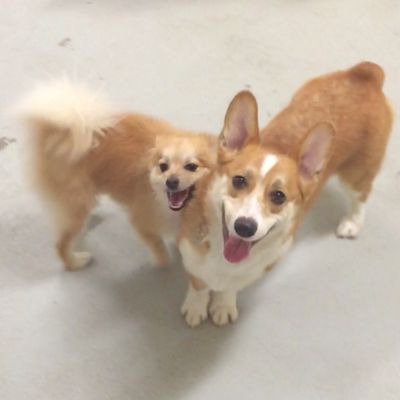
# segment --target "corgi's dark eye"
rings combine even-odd
[[[197,170],[198,166],[197,164],[193,163],[189,163],[185,165],[184,168],[189,171],[194,172]]]
[[[245,177],[241,176],[234,176],[232,179],[232,184],[234,188],[239,190],[242,189],[247,186],[247,182]]]
[[[167,163],[160,163],[159,166],[161,172],[163,172],[167,171],[169,167]]]
[[[286,200],[286,195],[281,191],[271,191],[269,195],[270,199],[274,204],[278,205],[282,205]]]

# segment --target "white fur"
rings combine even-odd
[[[261,174],[264,178],[266,176],[271,169],[275,166],[278,161],[278,157],[274,155],[270,154],[269,154],[267,155],[266,155],[263,161],[261,168]]]
[[[210,307],[210,313],[212,320],[216,325],[221,326],[225,325],[229,322],[234,322],[238,317],[238,312],[236,304],[237,293],[233,291],[228,291],[224,292],[218,292],[214,294]]]
[[[348,214],[342,219],[337,228],[336,233],[338,237],[343,238],[356,238],[360,232],[364,225],[365,217],[365,203],[359,200],[359,193],[353,190],[347,186],[345,186],[351,201],[351,207]]]
[[[188,240],[183,239],[179,246],[185,267],[189,272],[207,284],[213,291],[240,291],[261,277],[266,268],[274,263],[290,246],[293,238],[281,234],[271,233],[271,237],[266,238],[254,246],[248,258],[237,265],[233,265],[225,260],[223,253],[222,225],[218,224],[221,229],[210,236],[210,251],[204,256],[200,256]]]
[[[86,86],[73,84],[67,80],[60,80],[39,86],[31,93],[16,107],[15,111],[27,120],[47,124],[58,129],[47,144],[54,154],[67,156],[70,160],[77,160],[97,144],[97,138],[104,134],[104,130],[113,126],[118,121],[113,109],[100,92],[90,91]]]
[[[68,266],[70,269],[75,270],[81,269],[88,265],[92,260],[92,256],[91,253],[84,251],[77,251],[71,253],[72,264]]]
[[[181,308],[181,312],[189,326],[194,327],[198,325],[207,318],[207,311],[210,298],[209,289],[195,290],[190,284],[188,290],[184,303]]]

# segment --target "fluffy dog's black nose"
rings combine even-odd
[[[234,226],[234,228],[237,234],[242,237],[246,238],[250,238],[251,237],[256,233],[257,229],[257,222],[252,218],[240,217],[235,221]]]
[[[172,176],[167,179],[166,184],[167,188],[171,190],[177,190],[179,185],[179,179],[177,177],[173,176]]]

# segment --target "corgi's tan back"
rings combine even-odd
[[[370,188],[370,183],[358,183],[365,180],[371,181],[379,170],[385,151],[392,125],[392,113],[382,89],[384,78],[384,73],[381,67],[373,63],[364,62],[344,71],[335,72],[312,80],[305,84],[294,96],[290,104],[272,120],[262,132],[262,139],[265,144],[278,147],[281,151],[296,157],[302,141],[312,127],[322,121],[331,123],[335,129],[335,144],[324,177],[337,173],[345,178],[349,178],[351,185],[358,184],[357,190],[365,192],[364,197],[368,195]]]

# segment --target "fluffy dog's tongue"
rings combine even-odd
[[[249,255],[251,247],[251,242],[245,241],[239,238],[233,236],[229,236],[231,237],[226,238],[224,245],[224,256],[227,261],[231,263],[238,263],[245,259]]]
[[[175,192],[168,192],[168,199],[170,208],[176,210],[180,209],[185,201],[188,195],[188,190],[183,190],[185,191]]]

